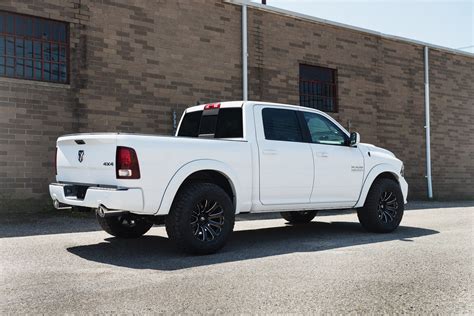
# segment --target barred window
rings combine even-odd
[[[0,77],[8,77],[51,82],[68,83],[68,60],[69,44],[68,27],[67,23],[23,15],[2,11],[0,11]]]
[[[337,101],[336,71],[337,70],[323,67],[300,64],[300,76],[299,80],[300,104],[302,106],[313,108],[327,112],[338,112]]]

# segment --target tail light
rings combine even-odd
[[[116,153],[116,179],[139,179],[140,177],[139,162],[135,150],[131,148],[118,146]]]
[[[206,110],[219,109],[220,107],[220,103],[210,103],[212,104],[208,104],[204,106],[204,110]]]
[[[58,149],[56,146],[55,150],[54,163],[55,171],[56,176],[57,174],[57,159]]]

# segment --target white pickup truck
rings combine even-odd
[[[202,254],[212,253],[223,247],[233,230],[235,215],[241,213],[280,212],[282,217],[292,224],[310,222],[319,210],[357,208],[359,221],[366,230],[381,233],[390,232],[397,228],[401,221],[407,197],[408,186],[405,180],[403,163],[389,151],[372,145],[359,143],[359,133],[349,133],[329,115],[319,111],[303,107],[272,103],[239,101],[208,104],[188,108],[182,117],[175,137],[116,133],[66,135],[57,139],[56,168],[56,182],[49,185],[50,194],[57,208],[73,206],[94,208],[101,227],[111,235],[123,238],[134,238],[145,234],[154,224],[165,223],[169,238],[186,252]]]

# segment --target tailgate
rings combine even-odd
[[[115,171],[116,145],[117,134],[78,134],[74,135],[60,137],[57,142],[57,181],[87,184],[114,185],[117,183]]]

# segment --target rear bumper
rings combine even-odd
[[[142,213],[144,203],[142,190],[138,188],[116,188],[92,187],[88,187],[86,192],[82,199],[75,196],[66,196],[66,187],[75,186],[71,184],[55,183],[49,184],[50,195],[52,199],[64,204],[71,206],[77,206],[93,208],[97,208],[102,205],[111,210],[123,210],[135,213]]]

